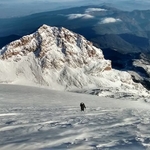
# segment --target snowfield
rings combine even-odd
[[[150,150],[150,104],[141,99],[140,100],[136,98],[131,100],[127,98],[125,99],[115,99],[107,98],[85,94],[80,94],[68,92],[57,91],[41,88],[13,85],[1,85],[0,86],[0,150],[30,150],[28,149],[37,150],[53,150],[57,149],[66,150],[105,150]],[[81,112],[79,106],[80,102],[84,102],[87,108],[86,108],[85,112]]]

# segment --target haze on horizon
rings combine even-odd
[[[33,1],[29,0],[0,0],[0,8],[1,6],[0,13],[0,18],[7,18],[24,16],[36,13],[48,11],[56,10],[74,7],[78,6],[91,5],[100,5],[108,3],[112,6],[122,10],[129,10],[129,11],[137,9],[150,9],[150,1],[148,0],[111,0],[111,3],[110,0],[93,0],[95,1],[87,0],[31,0]]]

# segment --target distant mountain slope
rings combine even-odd
[[[0,69],[0,82],[3,83],[24,84],[35,85],[35,84],[40,85],[47,86],[54,89],[64,89],[68,90],[85,89],[95,89],[99,88],[98,92],[94,93],[97,95],[105,95],[104,92],[106,92],[106,95],[110,97],[116,93],[120,93],[118,96],[122,96],[126,95],[121,93],[126,93],[131,96],[134,94],[138,95],[140,90],[140,96],[144,96],[149,94],[143,86],[132,81],[130,74],[124,71],[119,71],[111,68],[111,60],[105,60],[101,49],[94,47],[92,43],[87,40],[82,36],[74,33],[64,28],[51,27],[46,25],[42,25],[37,31],[32,34],[25,36],[20,39],[10,43],[1,50]],[[100,90],[104,89],[103,92]]]

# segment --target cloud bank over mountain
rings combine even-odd
[[[95,17],[89,14],[71,14],[66,16],[68,16],[68,20],[69,18],[70,20],[79,18],[86,19],[90,19]]]
[[[97,12],[101,11],[99,12],[104,11],[108,11],[106,9],[98,8],[90,8],[86,9],[85,13]]]
[[[94,12],[99,12],[108,11],[106,9],[98,8],[89,8],[87,9],[86,9],[84,14],[77,14],[79,13],[75,14],[71,14],[67,15],[68,19],[72,20],[73,19],[79,19],[77,18],[86,19],[90,19],[95,17],[91,14]]]
[[[109,18],[105,18],[100,21],[99,24],[104,24],[111,23],[120,22],[122,20],[118,18],[116,19],[117,18],[107,17]]]

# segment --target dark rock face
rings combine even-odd
[[[112,67],[117,69],[122,70],[128,71],[131,75],[134,82],[139,83],[141,83],[146,89],[150,90],[150,73],[148,67],[150,64],[150,53],[135,53],[123,54],[111,49],[103,49],[103,52],[106,59],[111,59],[112,63]],[[134,62],[138,62],[136,64],[136,66]]]

